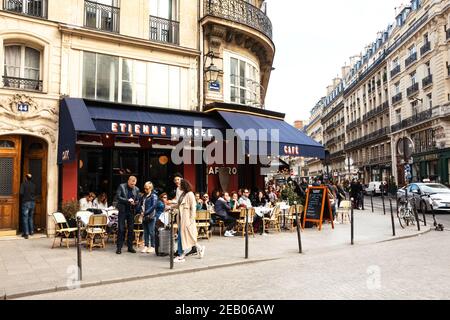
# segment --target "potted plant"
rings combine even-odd
[[[76,214],[79,210],[79,205],[78,201],[72,200],[73,201],[68,201],[63,203],[62,208],[62,212],[66,219],[69,225],[69,227],[77,227]]]

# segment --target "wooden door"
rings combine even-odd
[[[20,182],[21,138],[16,136],[0,136],[0,234],[14,235],[19,226],[19,196]],[[10,234],[7,232],[13,232]]]
[[[23,182],[23,180],[26,174],[31,173],[32,175],[32,181],[36,186],[35,202],[36,204],[34,218],[34,224],[36,229],[44,230],[46,227],[46,210],[47,188],[47,144],[42,140],[30,137],[23,137],[23,172],[21,177]]]

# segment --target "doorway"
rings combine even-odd
[[[43,140],[38,138],[26,136],[0,136],[0,236],[11,236],[16,234],[21,231],[20,214],[21,207],[20,202],[20,186],[23,181],[26,174],[32,174],[32,180],[36,186],[36,191],[35,198],[36,206],[34,216],[34,224],[36,232],[43,232],[46,228],[47,177],[47,158],[48,150],[47,143]]]

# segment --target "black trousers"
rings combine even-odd
[[[134,223],[134,216],[131,212],[127,212],[125,213],[119,213],[118,218],[118,231],[117,248],[120,249],[123,247],[125,236],[125,225],[127,226],[128,232],[127,244],[129,249],[133,248],[134,232],[133,233]]]

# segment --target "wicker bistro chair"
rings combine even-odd
[[[339,207],[337,210],[336,215],[336,219],[338,222],[340,218],[342,224],[346,223],[350,223],[350,217],[351,205],[352,205],[350,200],[342,200]]]
[[[276,205],[271,214],[270,217],[264,217],[263,220],[265,230],[267,230],[271,229],[276,231],[281,232],[281,224],[280,217],[281,219],[280,211],[281,213],[280,205]]]
[[[91,252],[93,247],[105,248],[106,246],[105,241],[108,237],[107,232],[107,228],[108,220],[107,215],[103,214],[99,215],[91,215],[89,218],[89,222],[86,228],[86,245]],[[96,243],[96,239],[100,239],[100,242]]]
[[[240,216],[236,223],[237,232],[242,232],[242,235],[244,238],[245,232],[247,209],[242,208],[244,209],[241,209]],[[248,211],[248,227],[249,233],[251,233],[255,238],[253,224],[255,213],[255,209],[253,208],[249,208]]]
[[[211,213],[208,211],[204,210],[200,210],[196,212],[196,223],[198,234],[198,238],[205,238],[209,240],[212,235],[212,231],[210,229],[211,224],[210,221],[211,217]]]
[[[143,215],[139,214],[136,214],[134,218],[134,225],[133,229],[134,235],[134,242],[133,242],[137,247],[141,247],[144,243],[143,234],[144,233],[143,226]]]
[[[77,227],[73,228],[69,227],[69,225],[65,217],[62,213],[58,212],[56,212],[52,214],[55,224],[55,237],[53,242],[52,249],[54,248],[56,240],[59,236],[60,240],[60,246],[62,246],[63,239],[64,240],[65,240],[67,248],[69,248],[69,240],[72,236],[75,241],[76,239],[76,233],[78,229]]]
[[[296,219],[296,213],[298,213],[299,219],[301,219],[303,211],[303,205],[293,205],[291,206],[290,207],[288,213],[286,216],[287,225],[290,231],[292,232],[295,230],[294,225],[294,223]]]
[[[215,221],[210,225],[214,228],[214,231],[217,226],[219,229],[219,236],[221,237],[225,228],[225,224],[223,220],[217,215],[215,213],[211,213],[211,215],[214,215],[214,219],[211,220]]]

